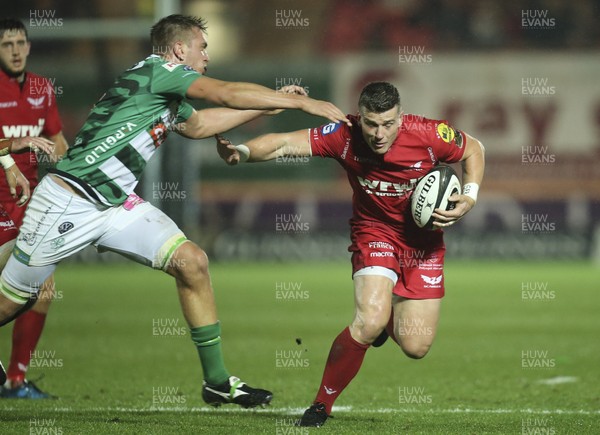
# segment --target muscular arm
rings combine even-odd
[[[193,139],[200,139],[215,135],[226,131],[243,124],[260,116],[272,113],[264,110],[241,110],[226,108],[212,108],[202,110],[194,111],[191,117],[183,123],[178,124],[175,131],[181,135]]]
[[[465,151],[461,160],[462,170],[463,186],[468,183],[475,183],[480,185],[483,179],[485,165],[484,152],[484,148],[480,141],[465,133],[466,138]],[[453,224],[473,208],[475,204],[475,200],[468,196],[460,194],[455,194],[448,199],[456,203],[454,210],[446,211],[437,208],[433,215],[436,219],[435,226],[440,227],[445,227]]]
[[[264,110],[283,109],[298,109],[311,114],[324,117],[334,122],[342,121],[350,125],[349,121],[341,110],[331,103],[314,99],[304,96],[278,92],[256,84],[239,82],[228,82],[206,77],[200,77],[191,84],[187,91],[186,96],[193,99],[204,99],[219,105],[236,109],[260,109]]]
[[[312,156],[309,138],[308,129],[304,129],[287,133],[269,134],[257,137],[245,143],[250,152],[247,162],[262,162],[285,156]],[[217,137],[217,148],[220,156],[230,165],[234,165],[240,162],[240,152],[226,139],[221,137]]]

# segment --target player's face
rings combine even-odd
[[[207,51],[207,42],[204,33],[199,29],[193,29],[193,37],[188,44],[185,44],[183,63],[193,68],[204,75],[207,71],[207,67],[210,60]]]
[[[397,137],[402,120],[402,113],[399,106],[395,107],[387,111],[379,113],[370,112],[361,107],[359,110],[363,138],[373,152],[377,154],[383,154],[387,152]]]
[[[23,75],[26,65],[26,60],[29,54],[30,49],[30,45],[23,31],[7,30],[0,39],[0,66],[5,73],[11,77],[18,77]]]

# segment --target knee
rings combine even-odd
[[[418,340],[413,342],[407,342],[409,343],[401,342],[400,346],[405,355],[412,359],[421,359],[425,357],[429,351],[431,347],[431,343],[419,342]]]
[[[356,317],[352,325],[354,330],[354,334],[358,339],[360,341],[366,344],[372,343],[382,332],[387,324],[389,317],[389,313],[378,312],[380,313],[372,313],[365,315]]]
[[[175,252],[170,262],[171,263],[169,267],[171,273],[178,279],[186,281],[192,281],[208,277],[208,269],[209,263],[207,255],[202,249],[192,242],[186,242],[179,247]]]

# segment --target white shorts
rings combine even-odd
[[[45,176],[37,187],[31,199],[13,252],[2,274],[0,285],[0,291],[15,302],[36,293],[40,286],[53,271],[59,261],[66,258],[92,244],[100,251],[112,251],[123,255],[139,263],[158,269],[167,270],[173,252],[188,239],[172,220],[159,209],[135,196],[119,206],[109,207],[94,203],[70,192],[60,186],[49,176]]]

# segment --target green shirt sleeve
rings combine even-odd
[[[177,123],[185,122],[192,114],[194,110],[194,109],[189,103],[185,102],[182,101],[178,108],[176,124]]]
[[[189,66],[172,63],[163,62],[155,64],[151,86],[151,92],[159,94],[163,94],[176,95],[183,98],[191,84],[202,75]]]

